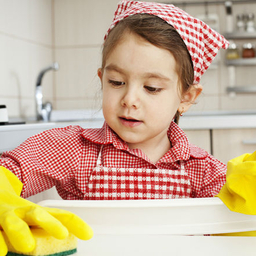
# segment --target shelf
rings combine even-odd
[[[227,92],[230,93],[232,92],[240,94],[247,94],[256,93],[256,85],[253,85],[249,86],[241,86],[227,87]]]
[[[234,32],[230,33],[227,33],[224,35],[226,39],[256,39],[256,32]]]
[[[252,85],[238,86],[239,85],[234,86],[235,82],[235,69],[230,67],[238,66],[255,66],[256,64],[256,58],[240,58],[238,59],[226,59],[225,64],[228,66],[230,66],[229,70],[229,85],[233,85],[228,87],[227,87],[226,91],[231,95],[240,94],[255,94],[256,92],[256,85]],[[237,32],[227,33],[224,35],[226,39],[235,39],[239,40],[246,39],[256,39],[256,31],[254,32]]]
[[[245,66],[256,65],[256,58],[242,58],[238,59],[226,60],[226,65],[233,66]]]

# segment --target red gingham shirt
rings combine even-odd
[[[172,146],[170,150],[156,163],[152,163],[142,151],[138,149],[129,149],[126,143],[119,138],[109,127],[105,122],[102,128],[94,129],[85,129],[79,126],[70,126],[63,128],[57,128],[45,131],[29,138],[22,144],[12,151],[5,152],[0,159],[0,164],[13,172],[21,181],[24,184],[22,194],[23,197],[27,197],[55,186],[58,192],[63,199],[84,199],[88,188],[88,180],[95,166],[102,145],[104,145],[102,152],[102,162],[105,167],[136,168],[161,169],[180,169],[180,161],[183,161],[187,173],[190,179],[192,190],[191,197],[211,197],[217,194],[226,181],[226,166],[205,151],[189,143],[188,138],[178,125],[172,122],[168,131],[168,136]]]

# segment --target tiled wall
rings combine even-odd
[[[51,63],[53,59],[52,34],[52,0],[12,0],[8,1],[0,1],[0,90],[0,104],[7,104],[9,116],[29,116],[34,115],[34,95],[36,79],[38,72],[43,68]],[[51,73],[44,77],[44,92],[46,99],[53,100],[53,78]]]
[[[104,35],[112,19],[118,0],[98,0],[94,1],[84,0],[54,0],[55,46],[55,53],[56,59],[60,64],[60,70],[56,74],[56,108],[61,109],[65,109],[96,108],[100,108],[100,84],[97,75],[97,70],[101,65],[101,47]]]
[[[34,115],[35,106],[34,101],[35,81],[40,70],[55,61],[59,62],[60,70],[56,72],[48,72],[43,79],[43,89],[45,100],[50,100],[53,104],[55,109],[67,109],[100,108],[100,85],[96,70],[101,66],[101,46],[104,35],[112,19],[118,0],[18,0],[0,1],[0,68],[1,72],[0,81],[0,104],[7,104],[9,116]],[[193,106],[192,111],[223,110],[256,109],[255,94],[241,95],[232,98],[227,95],[226,88],[228,81],[227,68],[224,63],[225,52],[221,51],[218,64],[207,71],[202,80],[204,91],[197,104]],[[255,67],[238,67],[236,71],[236,83],[240,85],[249,85],[254,84],[256,74]],[[225,33],[225,9],[223,5],[208,5],[209,14],[217,14],[219,18],[219,28],[221,33]],[[234,16],[240,12],[256,12],[256,3],[250,4],[240,4],[233,5]],[[182,8],[194,16],[205,14],[206,9],[204,5],[198,6],[181,6]],[[240,45],[244,44],[245,40],[236,42]],[[189,3],[193,0],[185,0]],[[174,2],[185,2],[177,0]]]

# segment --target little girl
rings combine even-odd
[[[22,197],[27,197],[55,186],[62,199],[97,200],[142,199],[161,199],[203,197],[211,197],[217,194],[225,182],[226,166],[205,151],[189,143],[188,138],[177,124],[179,118],[195,101],[202,89],[199,83],[201,76],[207,69],[220,48],[227,48],[228,42],[220,35],[205,24],[172,5],[131,1],[121,1],[117,8],[112,25],[106,35],[102,55],[102,67],[97,71],[102,84],[103,98],[102,106],[105,122],[101,129],[84,129],[78,126],[71,126],[49,130],[29,138],[14,150],[3,154],[0,160],[0,164],[14,173],[23,184]]]

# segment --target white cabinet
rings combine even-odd
[[[227,129],[213,130],[213,139],[212,144],[214,157],[225,163],[232,159],[245,153],[253,153],[256,149],[256,128],[252,129],[242,128],[244,129]]]
[[[210,130],[207,129],[203,130],[185,130],[184,128],[184,131],[188,137],[189,140],[191,144],[193,144],[205,150],[210,153],[211,153],[211,141]]]
[[[52,123],[37,123],[39,124],[18,125],[10,125],[0,126],[0,154],[6,151],[12,150],[18,146],[31,136],[41,132],[48,129],[53,128],[53,127]]]
[[[226,164],[230,160],[236,157],[246,153],[253,153],[256,149],[256,128],[242,128],[240,129],[217,129],[209,130],[211,129],[199,130],[184,130],[188,137],[190,142],[191,143],[204,149],[211,154],[216,158]]]
[[[69,125],[79,125],[84,128],[99,128],[103,126],[104,120],[102,119],[94,119],[96,120],[90,119],[85,119],[85,121],[61,122],[52,123],[48,123],[40,122],[32,124],[12,125],[8,125],[0,126],[0,154],[3,152],[14,149],[18,146],[28,138],[34,135],[49,129],[56,128],[65,127]]]

